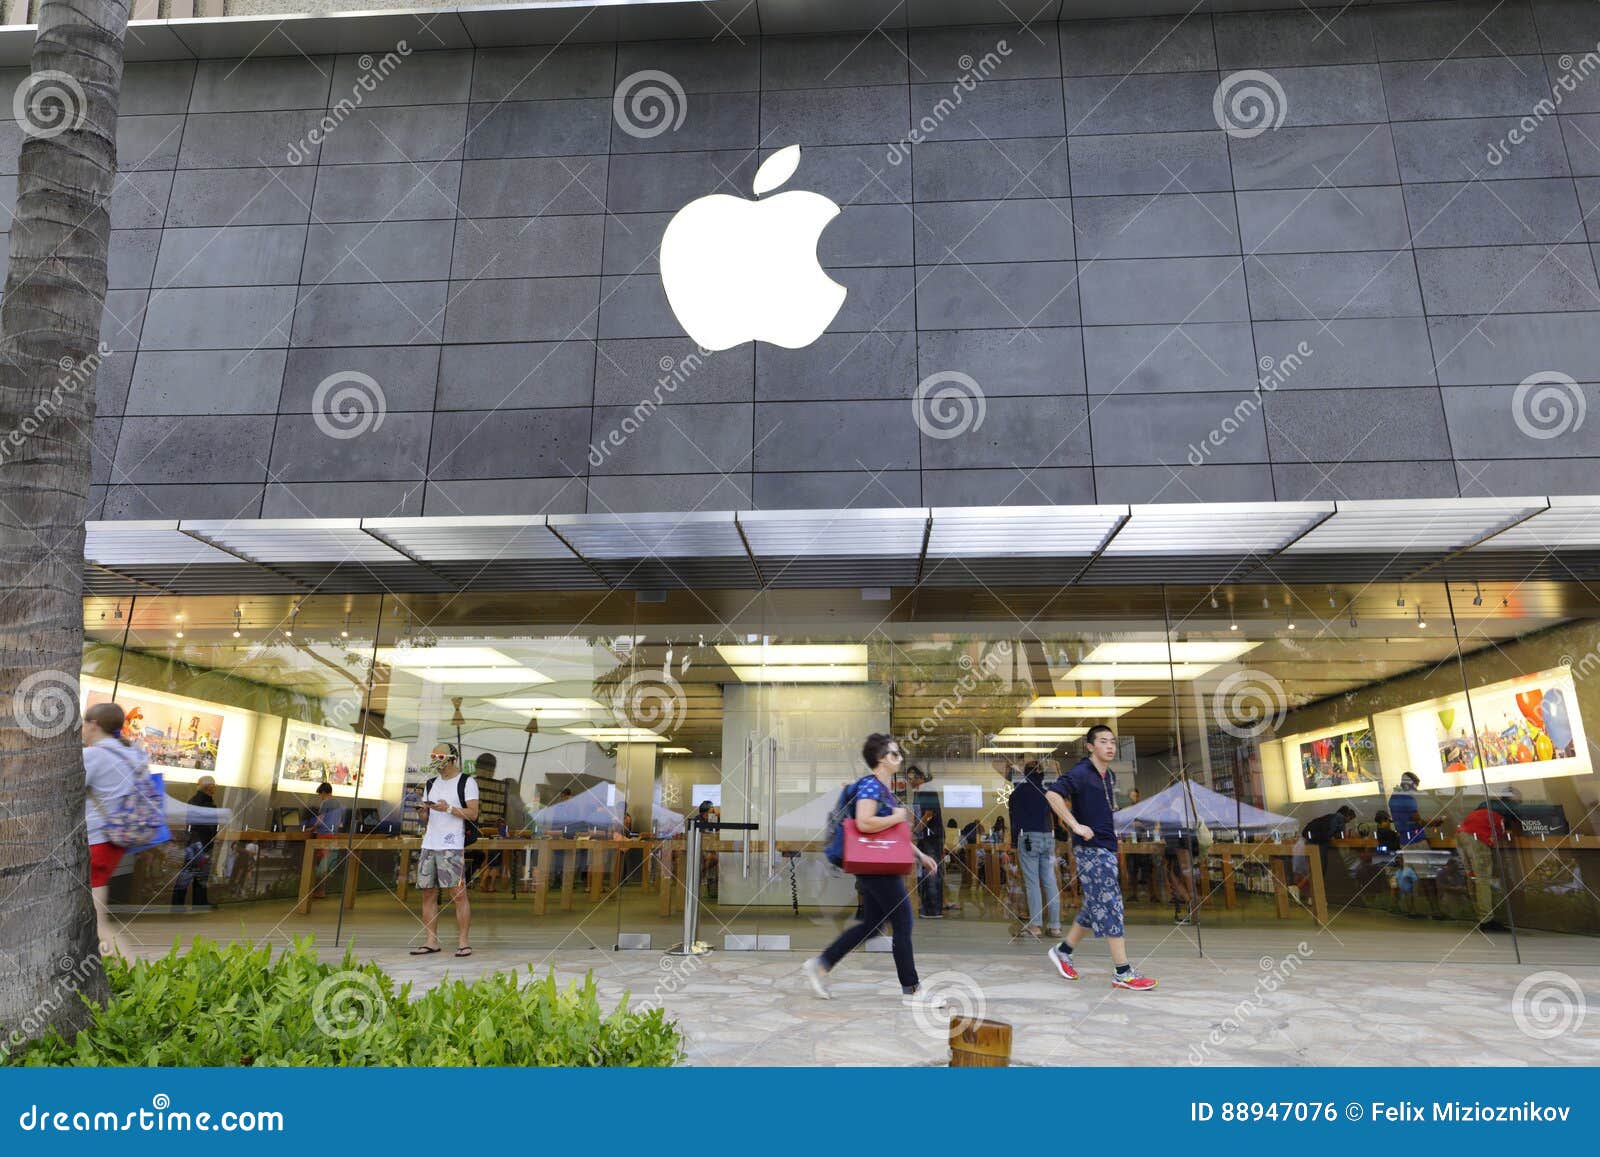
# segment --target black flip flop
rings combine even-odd
[[[409,955],[418,956],[440,953],[441,948],[437,947],[421,946],[410,950]]]
[[[458,958],[470,957],[473,953],[471,946],[462,946],[455,951],[454,956]]]

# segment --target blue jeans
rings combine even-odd
[[[1052,833],[1024,831],[1017,836],[1017,851],[1029,909],[1028,925],[1032,927],[1040,927],[1042,907],[1048,913],[1048,928],[1060,928],[1060,903],[1054,838]],[[1043,887],[1043,901],[1041,904],[1041,883]]]

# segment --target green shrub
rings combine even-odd
[[[320,963],[307,936],[273,959],[271,947],[197,940],[186,953],[175,949],[159,960],[129,964],[116,957],[105,961],[112,998],[71,1044],[54,1032],[9,1058],[8,1064],[41,1066],[667,1066],[682,1058],[681,1031],[658,1010],[629,1011],[626,996],[613,1012],[603,1013],[592,974],[561,989],[554,977],[497,973],[475,981],[448,980],[413,1000],[410,983],[397,987],[376,963],[357,961],[349,950],[339,964]]]

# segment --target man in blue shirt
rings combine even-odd
[[[1124,937],[1124,914],[1114,822],[1116,783],[1110,764],[1117,754],[1117,742],[1111,727],[1096,724],[1085,736],[1088,755],[1048,786],[1045,799],[1072,833],[1079,878],[1085,903],[1064,940],[1048,952],[1060,977],[1075,981],[1079,975],[1072,962],[1072,952],[1087,931],[1105,938],[1116,970],[1112,986],[1138,991],[1154,989],[1158,982],[1139,973],[1128,962]]]

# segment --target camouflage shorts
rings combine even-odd
[[[465,876],[464,850],[459,849],[422,849],[419,854],[416,879],[418,889],[454,889],[463,883]]]

